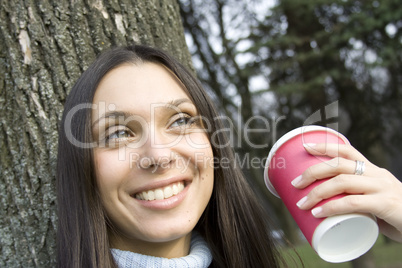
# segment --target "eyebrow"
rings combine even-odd
[[[180,99],[173,100],[171,101],[166,103],[166,107],[169,108],[167,107],[173,106],[177,107],[183,103],[191,103],[192,105],[192,101],[190,99],[186,98],[182,98]]]
[[[134,114],[130,112],[124,111],[111,111],[107,112],[97,119],[92,123],[92,127],[93,127],[98,124],[102,119],[105,119],[111,117],[120,117],[127,118],[133,116]],[[180,98],[182,99],[178,99],[172,100],[168,102],[163,106],[160,108],[164,108],[168,109],[173,107],[177,107],[184,103],[191,103],[192,105],[192,101],[190,99],[186,98]]]

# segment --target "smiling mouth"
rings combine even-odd
[[[151,190],[144,191],[136,194],[135,195],[134,197],[139,200],[144,200],[148,201],[157,200],[161,200],[169,198],[178,194],[184,190],[185,186],[183,181],[181,182],[177,182],[162,188],[159,188]]]

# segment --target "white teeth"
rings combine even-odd
[[[143,200],[148,200],[149,199],[148,194],[148,192],[144,191],[146,192],[143,192],[141,193],[142,197],[141,195],[142,199]]]
[[[184,188],[184,184],[183,183],[179,183],[178,186],[179,192],[181,192]]]
[[[146,200],[155,200],[155,195],[154,191],[148,191],[147,194],[148,195]]]
[[[156,200],[160,200],[164,199],[164,194],[162,189],[156,189],[155,192],[155,198]]]
[[[143,200],[151,201],[154,200],[161,200],[166,199],[178,194],[179,193],[184,190],[184,184],[183,182],[179,182],[165,187],[152,190],[145,191],[137,194],[135,196],[136,199]]]
[[[172,187],[168,186],[163,189],[164,197],[164,198],[168,198],[172,196],[173,196],[173,192]]]
[[[173,194],[173,195],[177,195],[179,192],[179,191],[178,187],[175,183],[172,188]]]

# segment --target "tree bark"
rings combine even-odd
[[[178,6],[175,0],[152,1],[144,0],[140,1],[118,0],[109,1],[95,0],[49,0],[45,1],[23,0],[7,0],[1,2],[0,11],[0,200],[1,204],[0,217],[0,267],[53,267],[55,263],[55,234],[57,219],[55,189],[55,168],[57,153],[57,129],[66,96],[79,76],[95,58],[98,53],[112,46],[134,43],[144,43],[165,49],[186,65],[191,67],[191,58],[186,45]]]

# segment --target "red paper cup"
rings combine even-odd
[[[302,144],[321,143],[350,144],[348,140],[342,135],[334,130],[319,126],[305,126],[292,130],[279,139],[273,146],[268,156],[264,173],[264,178],[266,186],[273,194],[282,199],[301,230],[308,241],[321,258],[326,261],[336,263],[350,261],[366,253],[374,244],[378,236],[378,226],[374,216],[370,214],[358,213],[339,215],[323,218],[315,218],[309,210],[302,210],[297,207],[296,203],[305,196],[316,186],[326,180],[319,180],[304,189],[296,189],[290,182],[304,172],[308,167],[330,159],[325,156],[315,156],[308,153]],[[346,194],[342,194],[322,201],[315,206],[318,207],[331,200],[343,197]]]

